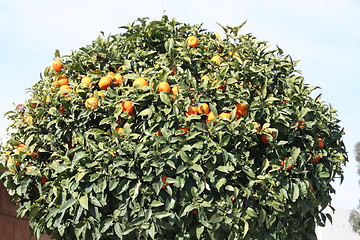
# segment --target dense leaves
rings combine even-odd
[[[238,34],[240,27],[223,27],[227,37],[223,40],[218,33],[207,32],[199,25],[192,26],[171,20],[164,16],[159,22],[142,19],[123,27],[122,33],[100,38],[68,56],[61,57],[56,51],[56,60],[62,61],[62,68],[46,68],[41,80],[31,88],[31,99],[7,114],[11,121],[11,138],[3,148],[2,164],[4,171],[1,178],[13,199],[20,207],[18,212],[22,216],[29,216],[31,226],[36,236],[47,233],[55,239],[303,239],[314,238],[316,224],[322,225],[331,216],[321,211],[331,203],[331,193],[335,192],[330,182],[336,177],[342,177],[342,166],[347,158],[335,110],[309,95],[315,88],[306,85],[302,76],[295,68],[296,63],[280,49],[269,50],[266,42],[259,42],[250,34]],[[171,91],[159,91],[158,84],[165,81],[171,85]],[[198,38],[198,44],[189,44],[189,35]],[[132,85],[137,78],[144,78],[140,84]],[[319,144],[319,137],[324,145]]]

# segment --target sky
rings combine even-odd
[[[2,116],[16,104],[24,102],[27,98],[26,89],[37,82],[41,73],[53,60],[55,50],[59,48],[61,55],[70,54],[72,50],[76,50],[90,43],[103,31],[106,35],[119,33],[118,28],[141,17],[148,17],[152,20],[159,20],[164,13],[171,18],[175,17],[180,22],[194,24],[203,23],[204,27],[210,31],[223,31],[217,24],[236,26],[247,20],[246,25],[241,29],[242,33],[251,33],[259,39],[268,41],[271,47],[279,46],[295,60],[301,60],[297,68],[301,70],[307,84],[321,87],[315,94],[323,93],[322,100],[331,104],[338,112],[338,117],[341,121],[340,125],[345,129],[344,141],[348,151],[349,161],[344,169],[345,180],[341,185],[337,182],[333,183],[336,190],[332,204],[335,208],[352,209],[358,207],[360,196],[359,177],[355,159],[354,146],[360,139],[360,110],[358,104],[360,100],[360,0],[305,0],[299,1],[277,0],[224,0],[220,1],[210,0],[184,0],[180,1],[160,0],[138,0],[129,1],[107,0],[63,0],[58,2],[45,0],[1,0],[0,5],[0,132],[4,132],[9,122]]]

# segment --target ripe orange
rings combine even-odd
[[[264,134],[261,135],[261,141],[266,145],[270,145],[268,137],[268,135],[264,133]],[[273,137],[275,137],[274,133],[272,132],[268,133]]]
[[[91,84],[92,79],[89,77],[83,77],[80,84],[81,86],[85,86],[89,87],[93,84]]]
[[[96,91],[97,95],[103,98],[105,97],[104,93],[100,91]]]
[[[29,115],[25,117],[24,118],[23,120],[26,124],[31,125],[33,124],[33,117]]]
[[[236,117],[245,116],[248,112],[247,105],[244,103],[238,103],[238,105],[237,103],[235,107],[236,109]]]
[[[16,150],[19,152],[25,152],[25,148],[26,148],[25,144],[20,144],[18,145]]]
[[[190,127],[181,127],[177,130],[180,130],[184,132],[183,134],[180,135],[185,135],[190,129]]]
[[[43,176],[42,175],[41,182],[43,184],[44,184],[48,181],[47,177]]]
[[[163,136],[162,132],[159,130],[153,135],[162,136]]]
[[[101,79],[100,79],[98,84],[100,89],[106,90],[106,89],[110,87],[112,83],[112,79],[110,77],[106,76],[105,77],[101,77]]]
[[[121,135],[124,133],[124,129],[121,127],[119,127],[115,129],[118,134]]]
[[[206,103],[201,103],[201,106],[197,108],[198,115],[199,114],[208,114],[210,111],[209,105]]]
[[[186,40],[186,41],[188,45],[189,46],[193,48],[193,47],[197,47],[199,42],[199,39],[195,36],[189,36]]]
[[[59,78],[54,81],[56,82],[54,82],[57,87],[59,87],[63,85],[67,85],[69,82],[67,77],[65,76],[60,76]]]
[[[61,114],[65,114],[66,112],[66,111],[63,106],[60,106],[58,109]]]
[[[320,148],[324,148],[325,144],[322,138],[318,138],[318,145]]]
[[[171,93],[174,95],[176,95],[174,96],[169,96],[174,100],[177,98],[175,96],[177,96],[178,95],[180,91],[179,86],[175,86],[171,88]]]
[[[61,61],[57,60],[53,61],[53,62],[51,66],[55,71],[61,71],[63,67],[63,65]]]
[[[212,57],[211,60],[212,61],[216,63],[216,64],[220,64],[220,63],[223,59],[218,55],[216,55]]]
[[[61,92],[60,94],[65,96],[66,95],[72,91],[71,87],[68,85],[63,85],[59,88],[59,92]]]
[[[134,116],[135,116],[134,112],[134,108],[132,102],[130,101],[123,101],[121,104],[122,110],[128,113],[129,115]]]
[[[224,113],[219,114],[219,118],[224,118],[230,120],[230,113],[226,112],[222,112]]]
[[[112,78],[113,82],[115,86],[119,86],[121,81],[122,83],[124,82],[124,78],[123,76],[119,74],[115,74]]]
[[[289,158],[284,158],[284,159],[281,163],[282,168],[284,168],[288,159]],[[284,169],[288,170],[292,169],[293,165],[292,167],[292,164],[291,164]]]
[[[211,111],[207,114],[206,122],[208,123],[212,120],[217,118],[216,117],[215,114]]]
[[[317,155],[317,157],[316,155],[313,161],[315,163],[317,163],[321,160],[322,156],[321,155]]]
[[[85,107],[91,109],[96,109],[98,106],[98,99],[94,97],[92,97],[88,98],[85,102]]]
[[[187,117],[191,115],[195,115],[198,114],[198,110],[197,110],[198,108],[194,105],[190,105],[188,108],[188,109],[185,115],[187,116]]]
[[[303,120],[305,119],[302,119],[298,120],[297,124],[298,122],[298,128],[301,129],[306,127],[302,124],[307,121]]]
[[[144,78],[138,78],[136,79],[135,79],[133,83],[133,87],[140,87],[147,86],[149,85],[147,80]]]
[[[211,78],[206,74],[204,75],[199,79],[202,81],[203,81],[207,79],[209,80]]]
[[[171,92],[171,88],[169,84],[170,83],[163,81],[165,82],[160,82],[158,85],[157,91],[160,92]]]

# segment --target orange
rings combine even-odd
[[[222,112],[224,113],[219,114],[219,118],[222,118],[220,117],[230,120],[230,113],[226,112]]]
[[[69,82],[67,77],[65,76],[60,76],[59,78],[54,81],[56,82],[54,82],[57,87],[59,87],[63,85],[67,85]]]
[[[83,77],[80,84],[81,86],[85,86],[89,87],[93,84],[91,84],[92,79],[89,77]]]
[[[175,86],[171,88],[171,93],[174,95],[176,95],[174,96],[169,96],[174,100],[177,98],[175,96],[177,96],[178,95],[180,91],[179,86]]]
[[[261,141],[266,145],[270,145],[269,141],[268,136],[267,134],[262,134],[261,137]],[[274,133],[270,132],[270,134],[273,138],[275,136]]]
[[[186,41],[188,45],[189,46],[193,48],[193,47],[197,47],[199,43],[199,39],[195,36],[189,36],[186,40]]]
[[[317,155],[314,159],[313,162],[316,163],[317,163],[321,160],[322,156],[321,155]]]
[[[92,97],[88,98],[85,102],[85,107],[91,109],[96,109],[98,105],[98,99],[94,97]]]
[[[180,135],[185,135],[190,129],[190,127],[181,127],[177,130],[180,130],[184,132],[185,133]]]
[[[322,138],[318,138],[318,145],[320,148],[324,148],[325,145],[323,139]]]
[[[197,112],[200,114],[208,114],[210,111],[209,105],[206,103],[201,103],[200,107],[197,108]]]
[[[31,125],[33,124],[33,117],[29,115],[23,118],[25,119],[23,120],[26,124]]]
[[[163,136],[162,132],[159,130],[153,135],[162,136]]]
[[[25,152],[25,148],[26,148],[25,144],[19,144],[17,147],[17,151],[20,152]]]
[[[157,91],[160,92],[171,92],[171,88],[169,84],[170,83],[163,81],[165,82],[160,82],[158,85]]]
[[[59,88],[59,92],[62,92],[59,94],[63,95],[66,95],[73,90],[71,88],[69,85],[63,85]]]
[[[282,168],[284,168],[288,159],[289,158],[284,158],[284,159],[281,163]],[[293,169],[291,168],[293,167],[291,163],[290,165],[286,167],[286,171],[287,170]]]
[[[133,87],[140,87],[147,86],[149,85],[147,80],[144,78],[138,78],[136,79],[135,79],[133,83]]]
[[[216,63],[216,64],[220,64],[220,63],[223,59],[218,55],[216,55],[212,57],[211,60],[212,61]]]
[[[248,112],[247,105],[244,103],[238,103],[238,105],[237,103],[235,107],[236,109],[236,117],[245,116]]]
[[[121,104],[122,110],[128,113],[129,115],[134,116],[135,116],[134,112],[134,108],[132,102],[130,101],[123,101]]]
[[[43,184],[44,184],[48,181],[47,177],[43,176],[42,175],[41,182]]]
[[[216,118],[215,114],[211,111],[207,114],[206,122],[210,122],[211,120],[216,119]]]
[[[66,111],[63,106],[60,106],[59,109],[58,109],[61,114],[65,114],[66,112]]]
[[[124,129],[120,127],[119,127],[115,129],[118,134],[121,135],[124,133]],[[122,137],[123,137],[123,136],[122,135]]]
[[[198,114],[198,111],[196,106],[192,105],[191,104],[188,108],[188,109],[185,115],[187,116],[187,117],[191,115],[195,115]]]
[[[123,76],[119,74],[115,74],[112,78],[113,82],[115,86],[119,86],[121,81],[122,83],[124,82],[124,78]]]
[[[302,124],[307,121],[303,120],[305,119],[302,119],[298,120],[297,124],[298,122],[298,128],[301,129],[306,127]]]
[[[61,61],[57,60],[53,61],[53,62],[51,66],[55,71],[61,71],[63,67],[63,65]]]
[[[102,97],[103,99],[105,97],[104,93],[100,91],[97,91],[98,96]]]
[[[211,78],[206,74],[204,75],[199,79],[202,81],[203,81],[207,79],[209,80]]]
[[[110,87],[112,83],[112,79],[110,77],[104,76],[106,77],[103,77],[100,79],[98,84],[100,89],[106,90],[106,89]]]

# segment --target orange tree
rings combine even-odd
[[[331,193],[335,192],[331,184],[335,177],[343,177],[342,168],[347,158],[336,113],[331,107],[309,95],[315,88],[305,84],[302,76],[295,68],[296,63],[279,48],[270,50],[265,42],[258,41],[250,34],[238,34],[240,27],[222,26],[227,37],[222,40],[218,33],[209,32],[198,25],[182,24],[165,16],[159,21],[149,21],[145,18],[123,27],[120,34],[99,37],[89,45],[62,57],[57,50],[53,66],[45,69],[40,81],[30,88],[31,98],[6,114],[12,121],[10,138],[2,148],[3,181],[14,202],[19,206],[19,216],[28,216],[33,233],[38,237],[45,232],[55,239],[305,239],[314,237],[316,224],[322,225],[332,216],[321,211],[331,203]]]

